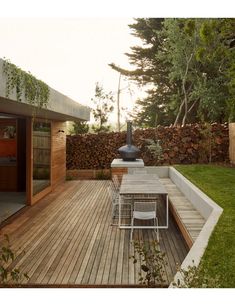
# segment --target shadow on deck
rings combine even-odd
[[[70,181],[64,183],[48,196],[22,214],[8,225],[1,229],[1,239],[3,234],[9,234],[12,249],[17,253],[13,266],[19,268],[21,272],[27,272],[30,278],[25,284],[31,286],[96,286],[133,286],[138,285],[140,263],[134,265],[130,257],[133,253],[133,247],[129,244],[130,230],[120,230],[115,226],[111,226],[111,204],[107,188],[110,181]],[[183,238],[174,221],[170,216],[168,230],[160,230],[160,249],[166,253],[166,261],[165,272],[166,285],[171,282],[176,271],[176,265],[181,264],[187,254],[188,250]],[[154,236],[152,230],[135,230],[134,239],[152,240]]]

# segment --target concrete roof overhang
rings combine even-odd
[[[6,79],[3,73],[3,61],[4,60],[0,59],[0,113],[7,113],[21,116],[25,116],[42,118],[61,121],[73,121],[82,120],[89,121],[90,117],[90,108],[82,105],[76,102],[68,97],[53,89],[49,87],[50,91],[50,94],[48,103],[47,108],[39,108],[30,104],[22,97],[22,101],[17,101],[16,97],[16,93],[11,93],[7,99],[6,94]]]

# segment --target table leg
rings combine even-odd
[[[166,225],[168,229],[169,223],[169,208],[168,197],[168,193],[166,196]]]
[[[121,223],[121,197],[119,194],[119,219],[118,224],[120,229]]]

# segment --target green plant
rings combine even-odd
[[[173,282],[173,287],[182,288],[219,288],[220,286],[219,278],[218,276],[214,277],[209,276],[207,270],[203,270],[200,265],[197,268],[194,264],[194,261],[192,261],[192,266],[188,266],[187,269],[184,269],[178,268],[178,272],[179,272],[181,276],[181,281],[178,277],[177,282]]]
[[[163,157],[163,153],[162,148],[160,144],[160,140],[154,141],[156,140],[151,139],[147,139],[144,141],[148,144],[146,146],[149,151],[154,158],[155,159],[155,163],[158,164],[159,161],[161,161]]]
[[[13,262],[15,257],[14,253],[11,248],[9,238],[6,234],[2,244],[0,247],[0,285],[5,285],[18,284],[22,278],[30,279],[29,278],[27,274],[27,273],[22,274],[19,269],[11,269],[11,268],[10,264]]]
[[[212,151],[215,145],[215,141],[213,137],[212,128],[211,124],[207,123],[205,123],[200,129],[200,138],[198,151],[199,157],[199,162],[207,162],[211,163],[212,161]]]
[[[73,126],[71,130],[70,129],[70,134],[77,135],[81,134],[85,134],[89,132],[89,126],[87,122],[85,121],[76,121],[78,122],[73,122]]]
[[[66,181],[70,181],[74,179],[71,175],[66,175]]]
[[[113,106],[114,100],[112,92],[106,93],[103,88],[101,84],[100,86],[99,83],[96,83],[95,90],[95,97],[90,100],[94,103],[95,108],[92,111],[96,124],[92,125],[92,129],[93,129],[95,133],[103,132],[107,132],[110,131],[110,125],[107,125],[108,121],[109,113],[113,112],[114,108]]]
[[[106,173],[102,170],[101,170],[97,172],[96,177],[97,180],[109,180],[110,178],[110,173]]]
[[[9,138],[14,138],[16,133],[16,129],[15,126],[6,126],[6,128],[4,130],[7,134]]]
[[[149,287],[162,287],[165,281],[163,276],[164,272],[164,266],[166,263],[164,259],[165,256],[166,255],[159,250],[159,245],[156,241],[150,242],[138,241],[134,241],[134,254],[129,258],[132,258],[135,265],[140,259],[141,263],[141,270],[139,273],[139,282],[141,285],[145,285]]]
[[[24,93],[24,97],[29,104],[42,108],[47,106],[49,99],[49,95],[50,93],[48,85],[34,77],[30,72],[26,72],[22,70],[18,67],[10,62],[10,61],[5,59],[3,63],[3,72],[6,77],[6,97],[8,98],[11,93],[16,92],[17,101],[22,101],[22,97]]]

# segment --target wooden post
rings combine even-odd
[[[229,126],[229,153],[230,163],[234,164],[235,166],[235,123],[230,123]]]

